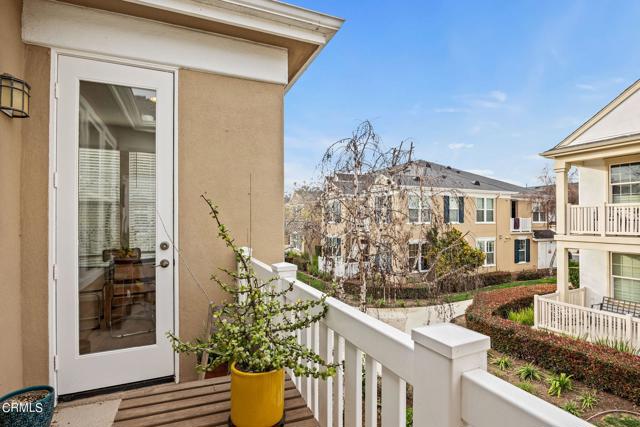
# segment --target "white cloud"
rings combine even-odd
[[[581,91],[592,92],[608,89],[612,86],[618,85],[624,82],[626,80],[621,77],[614,77],[588,82],[579,82],[575,84],[575,87]]]
[[[490,92],[490,97],[501,103],[504,103],[507,99],[507,94],[504,92],[497,90],[495,90]]]
[[[576,86],[579,89],[587,91],[593,91],[595,90],[595,86],[591,84],[581,83],[577,83]]]
[[[462,143],[450,143],[449,145],[448,143],[448,148],[452,150],[469,149],[474,147],[474,144]]]

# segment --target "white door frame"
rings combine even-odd
[[[179,69],[175,67],[70,49],[60,49],[51,47],[50,53],[49,125],[49,161],[48,194],[48,336],[48,362],[49,382],[54,388],[57,402],[58,387],[57,374],[57,361],[58,347],[57,338],[56,281],[57,239],[57,204],[58,200],[56,188],[57,184],[57,131],[58,63],[59,57],[63,55],[96,60],[168,72],[173,74],[174,89],[173,94],[173,195],[173,253],[174,265],[173,273],[174,299],[173,316],[174,334],[179,335],[179,319],[179,233],[178,152],[179,141],[178,134],[178,104]],[[180,376],[179,354],[174,354],[174,369],[175,383],[179,382]]]

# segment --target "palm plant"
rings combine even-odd
[[[550,395],[560,397],[563,392],[570,391],[573,389],[572,375],[568,375],[565,373],[558,374],[554,374],[549,380],[550,388],[549,386],[548,393]]]
[[[528,363],[518,368],[517,373],[521,380],[526,381],[531,381],[535,380],[537,381],[541,380],[542,376],[540,369],[531,363]]]

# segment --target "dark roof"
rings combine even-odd
[[[417,187],[421,185],[438,188],[444,188],[474,190],[518,193],[527,192],[527,188],[516,185],[503,181],[432,162],[417,160],[382,170],[379,174],[384,174],[398,184]],[[339,173],[334,176],[337,180],[336,184],[341,186],[346,193],[352,191],[352,181],[351,174]],[[362,176],[363,185],[367,185],[373,182],[371,175]]]
[[[553,240],[556,233],[553,230],[547,229],[543,230],[533,230],[533,236],[535,240]]]

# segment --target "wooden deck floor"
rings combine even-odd
[[[204,426],[220,426],[227,425],[230,411],[230,377],[222,377],[213,379],[177,384],[170,384],[129,391],[124,393],[114,423],[114,427],[175,426],[195,427]],[[294,427],[315,427],[319,425],[292,382],[287,380],[285,386],[285,401],[286,425]]]

